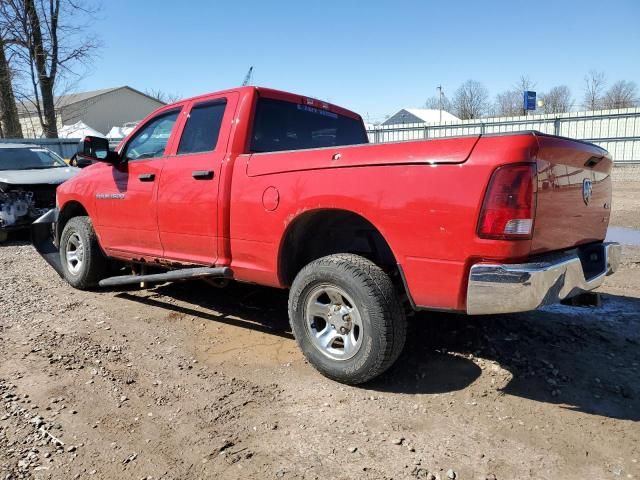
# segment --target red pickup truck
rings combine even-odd
[[[611,155],[593,144],[533,132],[487,135],[370,145],[361,116],[350,111],[312,98],[264,88],[243,87],[188,99],[166,106],[151,114],[112,152],[103,138],[87,137],[81,144],[80,155],[97,162],[58,188],[56,207],[33,225],[35,247],[73,287],[83,289],[132,283],[221,277],[289,290],[289,317],[297,342],[309,361],[326,376],[347,383],[362,383],[382,373],[398,358],[406,338],[406,311],[423,309],[488,314],[531,310],[596,288],[618,267],[620,245],[604,242],[611,209]],[[111,263],[131,265],[134,275],[113,276]]]

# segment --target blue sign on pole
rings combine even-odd
[[[524,91],[524,109],[527,110],[535,110],[536,108],[536,92],[534,91]]]

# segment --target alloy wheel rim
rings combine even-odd
[[[360,313],[354,301],[344,290],[334,285],[323,284],[312,289],[306,296],[304,316],[307,333],[314,347],[329,359],[342,361],[347,360],[356,355],[362,345],[363,333],[363,325]]]
[[[84,260],[84,245],[82,240],[77,233],[72,233],[66,244],[65,251],[65,255],[68,271],[76,276],[81,270]]]

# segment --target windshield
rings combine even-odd
[[[63,159],[55,153],[43,148],[0,148],[0,170],[15,170],[42,169],[64,167],[68,167]]]

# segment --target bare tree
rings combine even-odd
[[[491,112],[492,115],[501,116],[517,116],[523,114],[523,96],[522,92],[514,89],[506,91],[497,95]]]
[[[592,69],[584,78],[585,84],[583,102],[582,106],[587,110],[594,110],[601,109],[603,104],[603,95],[606,84],[606,77],[604,73]]]
[[[178,94],[166,92],[162,90],[158,89],[148,89],[143,92],[147,95],[161,102],[166,104],[173,103],[179,100],[182,96]]]
[[[8,58],[5,49],[5,41],[3,37],[2,25],[0,25],[0,118],[1,136],[9,138],[23,138],[23,135],[15,99],[12,81],[12,74]]]
[[[529,75],[521,75],[519,79],[513,84],[512,88],[496,95],[496,97],[490,113],[497,116],[518,116],[524,114],[523,101],[523,92],[535,89],[536,83],[530,79]]]
[[[603,108],[609,109],[628,108],[638,106],[640,103],[638,92],[638,88],[635,82],[622,80],[613,84],[608,90],[604,96],[602,103]]]
[[[539,95],[544,104],[543,108],[544,112],[549,114],[564,113],[570,111],[573,105],[573,101],[570,89],[566,85],[562,85],[551,88],[548,92]]]
[[[439,96],[434,96],[427,99],[424,104],[424,108],[439,110],[441,107],[443,111],[451,112],[452,108],[452,105],[450,100],[443,94],[441,101]]]
[[[92,32],[88,32],[88,25],[92,24],[96,9],[82,0],[1,0],[0,5],[4,16],[11,18],[12,33],[21,65],[30,81],[28,101],[36,112],[45,135],[49,138],[57,138],[57,122],[55,100],[55,93],[64,78],[81,76],[80,68],[88,64],[98,44]]]
[[[462,119],[471,119],[478,118],[486,114],[488,110],[489,103],[488,99],[489,95],[487,90],[482,83],[474,80],[467,80],[455,92],[452,104],[455,114]]]
[[[536,87],[537,83],[532,80],[528,75],[521,75],[517,82],[514,85],[513,89],[519,92],[520,96],[522,97],[524,91],[533,91]]]

